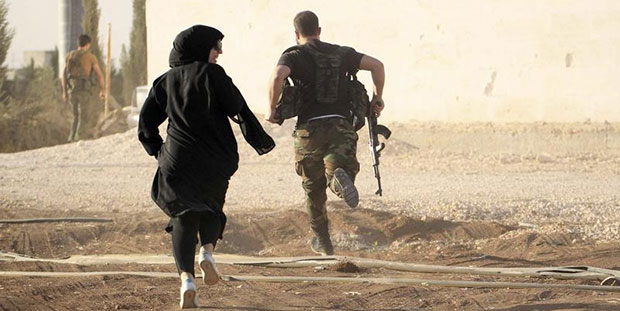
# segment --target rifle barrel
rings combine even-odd
[[[381,179],[378,164],[374,165],[373,165],[375,176],[375,177],[377,180],[378,186],[378,190],[374,193],[377,194],[382,197],[382,192]]]

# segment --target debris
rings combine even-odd
[[[350,292],[344,292],[345,295],[350,296],[358,296],[362,294],[360,292],[356,292],[352,291]]]
[[[344,259],[339,261],[331,266],[333,270],[340,272],[349,273],[358,273],[362,270],[357,265],[348,260]]]
[[[620,286],[620,279],[616,277],[612,276],[606,278],[601,282],[601,286]]]

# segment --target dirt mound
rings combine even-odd
[[[156,215],[151,216],[135,215],[128,217],[119,217],[115,214],[99,215],[89,214],[88,217],[102,217],[115,219],[114,223],[48,223],[26,224],[0,224],[0,249],[31,256],[51,258],[61,258],[73,255],[91,254],[130,253],[169,253],[169,238],[163,229],[167,223],[167,218]],[[70,217],[64,213],[42,212],[33,210],[25,211],[29,217]],[[2,208],[0,212],[0,217],[12,219],[22,218]],[[20,211],[20,215],[24,215],[24,211]]]
[[[229,215],[224,238],[218,245],[218,249],[222,252],[230,253],[251,254],[285,254],[291,250],[298,251],[305,247],[305,242],[310,236],[309,226],[305,212],[293,209],[282,211],[254,214],[234,215]]]
[[[362,272],[361,268],[355,264],[347,260],[342,260],[333,265],[329,266],[329,270],[330,269],[334,271],[348,273],[357,273]]]
[[[522,232],[507,226],[481,222],[452,222],[435,219],[420,219],[363,209],[348,209],[330,201],[329,208],[332,234],[350,240],[339,240],[335,248],[339,255],[436,264],[488,266],[545,266],[575,264],[613,267],[620,252],[617,243],[606,246],[568,246],[570,236],[549,236]],[[381,284],[320,283],[313,282],[293,283],[271,283],[246,282],[218,285],[200,289],[201,302],[211,308],[239,309],[274,308],[274,300],[278,309],[302,308],[396,310],[411,309],[412,296],[421,310],[436,306],[438,310],[480,310],[482,306],[522,306],[524,301],[533,308],[549,306],[578,306],[580,310],[611,310],[614,297],[566,290],[550,290],[480,289],[428,289],[424,286],[405,286]],[[7,218],[80,216],[114,218],[114,223],[68,223],[0,224],[0,249],[39,257],[65,257],[76,254],[90,255],[120,253],[132,254],[147,253],[170,254],[170,237],[163,231],[168,219],[158,211],[134,213],[91,213],[72,210],[60,211],[29,209],[17,203],[0,208],[0,218]],[[4,277],[0,283],[5,299],[0,299],[0,310],[35,309],[43,306],[55,309],[75,309],[75,301],[81,301],[83,308],[104,310],[125,309],[166,310],[178,303],[178,280],[123,276],[78,276],[58,278]],[[310,236],[306,214],[295,205],[279,211],[239,211],[229,213],[229,225],[217,252],[295,256],[312,255],[306,243]],[[399,277],[440,278],[435,276],[387,272],[381,269],[361,269],[349,262],[344,261],[325,270],[314,267],[289,269],[219,265],[223,274],[231,275],[356,277],[358,273],[362,276],[387,277],[395,274]],[[0,262],[0,271],[35,271],[76,272],[101,271],[138,271],[175,272],[175,265],[107,265],[85,266],[36,262],[22,263]],[[392,241],[416,240],[424,248],[420,250],[406,243],[401,244],[404,252],[391,252],[385,249]],[[458,280],[481,280],[479,276],[458,276]],[[347,245],[369,245],[374,248],[357,250]],[[522,253],[532,251],[532,258],[522,259]],[[557,247],[554,257],[544,253]],[[492,276],[484,276],[482,280],[492,280]],[[508,297],[500,302],[496,297]]]
[[[479,240],[497,237],[515,228],[492,222],[453,222],[436,219],[422,220],[400,215],[396,215],[386,212],[359,208],[354,210],[336,207],[331,207],[329,212],[330,224],[330,230],[335,247],[340,251],[351,252],[379,250],[389,248],[395,243],[402,245],[416,241],[443,241],[450,242]],[[311,235],[306,214],[302,210],[290,209],[285,211],[256,215],[246,215],[242,220],[233,215],[229,217],[230,222],[227,226],[225,238],[219,246],[221,252],[225,252],[249,254],[264,254],[278,256],[309,252],[307,244]]]
[[[147,253],[168,253],[170,240],[164,229],[167,223],[167,218],[159,213],[154,212],[147,215],[134,215],[130,217],[120,217],[115,213],[109,213],[104,216],[115,219],[114,223],[54,223],[32,224],[8,224],[0,225],[0,245],[3,250],[34,256],[58,258],[76,254]],[[423,220],[395,215],[385,212],[363,209],[330,208],[329,214],[332,239],[339,252],[352,254],[389,248],[396,240],[401,246],[414,241],[440,241],[453,242],[466,240],[470,241],[497,237],[514,228],[494,223],[471,223],[451,222],[437,219]],[[312,254],[307,246],[311,236],[306,213],[298,209],[288,209],[284,211],[236,214],[229,214],[224,238],[218,245],[218,252],[252,255],[290,256]],[[33,210],[30,217],[63,217],[63,215],[50,212],[37,212]],[[4,218],[18,218],[14,213],[2,210],[0,216]]]
[[[548,256],[552,258],[557,256],[556,252],[561,248],[571,246],[576,242],[577,234],[559,233],[544,234],[533,232],[524,232],[512,237],[495,240],[488,245],[488,252],[494,253],[499,255],[514,256],[518,253],[520,258],[539,258]]]

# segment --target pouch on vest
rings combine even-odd
[[[70,53],[68,62],[67,67],[67,72],[68,88],[69,92],[82,91],[89,91],[92,85],[91,81],[90,76],[86,75],[84,69],[81,65],[81,58],[87,53],[79,50],[75,50]]]
[[[348,93],[347,97],[349,101],[351,108],[352,120],[352,124],[355,131],[361,129],[365,124],[365,117],[368,115],[370,107],[370,100],[364,85],[359,81],[357,80],[356,73],[352,73],[354,74],[347,75]]]
[[[80,91],[90,91],[91,87],[92,87],[92,83],[88,77],[73,77],[69,79],[68,80],[68,89],[69,93],[72,93]]]
[[[314,83],[316,98],[316,103],[320,105],[333,105],[338,104],[339,100],[345,98],[346,89],[342,85],[345,79],[345,72],[342,71],[342,61],[344,57],[351,49],[346,47],[339,47],[332,53],[322,53],[307,45],[303,45],[302,50],[311,56],[315,66],[315,79]]]
[[[348,105],[348,109],[352,110],[350,115],[353,119],[353,125],[358,124],[359,128],[363,127],[365,114],[361,116],[361,125],[359,125],[360,120],[356,119],[357,114],[353,112],[352,99],[351,101],[352,94],[357,94],[355,102],[358,103],[362,93],[367,94],[364,86],[355,79],[351,80],[350,76],[342,71],[342,61],[345,55],[353,49],[346,47],[339,47],[334,53],[322,53],[306,45],[291,47],[283,53],[286,53],[295,49],[301,49],[306,55],[310,55],[315,66],[315,79],[314,83],[316,104],[321,105],[332,105],[343,104]],[[282,95],[276,108],[275,117],[277,123],[281,125],[284,120],[290,118],[298,116],[304,105],[302,86],[297,84],[293,84],[286,79],[284,82]],[[360,85],[362,90],[353,91],[352,88],[359,89]]]
[[[280,126],[285,119],[296,117],[299,113],[301,109],[302,102],[301,87],[290,82],[288,77],[284,82],[282,93],[278,103],[276,107],[275,115],[275,119]]]

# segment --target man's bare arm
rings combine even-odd
[[[62,97],[63,101],[66,101],[67,99],[67,72],[68,68],[66,66],[63,71],[63,73],[61,77],[61,85]]]
[[[371,71],[371,75],[373,80],[374,88],[373,93],[375,96],[382,97],[383,90],[385,79],[385,75],[383,63],[376,59],[368,55],[364,55],[361,60],[360,65],[360,69],[365,70]]]
[[[104,77],[102,72],[98,64],[99,63],[95,61],[94,66],[93,64],[93,69],[95,72],[96,73],[100,88],[100,97],[103,98],[105,97],[105,88]]]
[[[282,65],[278,65],[275,69],[270,80],[269,89],[269,101],[270,105],[269,109],[269,118],[266,120],[273,123],[276,123],[275,116],[275,110],[282,92],[284,80],[287,79],[291,72],[291,70],[288,66]]]
[[[360,62],[360,69],[370,71],[372,76],[373,84],[373,98],[371,103],[375,111],[376,116],[379,116],[384,107],[384,103],[382,98],[384,85],[385,81],[385,73],[383,63],[376,59],[368,55],[364,55]]]

